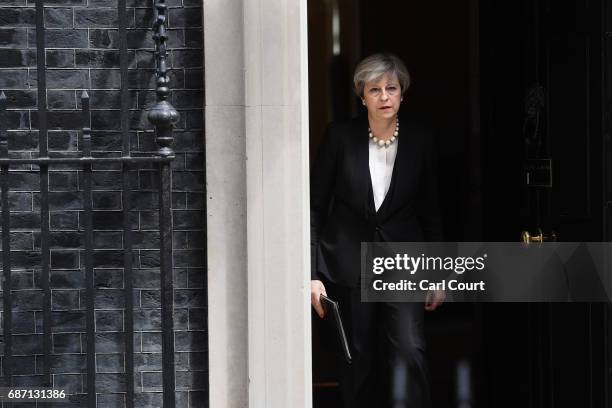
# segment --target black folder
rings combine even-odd
[[[325,312],[325,320],[333,321],[333,325],[337,332],[337,336],[340,346],[344,353],[346,359],[349,364],[351,363],[352,359],[346,335],[340,314],[339,306],[338,302],[332,300],[325,295],[321,295],[320,298],[321,303]]]

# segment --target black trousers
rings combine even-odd
[[[326,283],[327,292],[329,296],[339,301],[343,320],[352,352],[353,362],[348,365],[342,355],[338,354],[341,374],[340,383],[344,408],[429,408],[431,404],[428,376],[425,355],[424,322],[424,303],[362,303],[360,299],[360,288],[354,289]]]

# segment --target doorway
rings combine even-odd
[[[361,58],[378,51],[391,51],[404,60],[413,78],[402,110],[435,130],[443,216],[447,241],[519,241],[522,231],[554,234],[562,241],[605,241],[604,193],[603,118],[602,18],[604,6],[602,0],[555,2],[545,0],[508,2],[434,0],[380,1],[317,0],[308,2],[311,159],[327,122],[359,114],[358,100],[351,92],[352,69]],[[475,407],[550,407],[579,406],[606,407],[606,310],[603,304],[450,304],[427,316],[427,339],[435,407],[450,407],[465,403]],[[322,408],[338,404],[337,379],[331,359],[318,340],[316,319],[313,315],[313,407]],[[526,176],[540,160],[548,160],[538,179],[532,171],[528,184]],[[551,184],[541,181],[551,175]]]

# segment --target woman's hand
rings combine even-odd
[[[445,290],[429,290],[426,296],[425,303],[425,311],[433,311],[443,303],[445,299]]]
[[[325,288],[321,280],[311,280],[311,303],[320,318],[323,318],[325,314],[320,299],[321,294],[327,296]]]

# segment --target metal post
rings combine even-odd
[[[43,292],[43,373],[47,386],[52,386],[51,371],[51,300],[50,277],[50,249],[49,244],[50,240],[49,221],[49,168],[47,164],[40,164],[41,219],[41,284]],[[46,74],[44,14],[44,0],[36,0],[36,36],[37,58],[37,83],[39,135],[39,157],[48,157],[47,99],[46,90]]]
[[[130,167],[129,162],[123,162],[122,167],[122,201],[123,235],[124,294],[125,304],[124,333],[125,355],[126,408],[134,408],[134,338],[133,299],[133,270],[132,239],[130,215],[130,186],[129,173]],[[122,141],[122,157],[130,157],[129,113],[128,72],[127,31],[127,21],[126,0],[118,0],[119,33],[121,91],[120,122]]]
[[[88,408],[96,408],[96,390],[95,386],[96,378],[95,347],[95,288],[93,264],[93,249],[92,194],[92,163],[85,163],[83,166],[83,177],[84,181],[83,196],[84,226],[85,240],[85,272],[86,294],[86,333],[87,355],[87,404]],[[82,155],[85,157],[91,157],[91,122],[89,96],[84,90],[81,97],[82,105]]]
[[[174,354],[173,301],[172,223],[171,201],[172,197],[171,166],[171,160],[160,163],[159,223],[160,231],[160,278],[162,317],[162,359],[163,393],[163,407],[168,408],[175,406],[175,377]],[[173,139],[173,128],[179,117],[178,112],[167,100],[170,94],[167,67],[167,51],[166,44],[168,37],[166,30],[166,13],[167,7],[164,0],[157,0],[155,4],[156,18],[153,27],[156,50],[157,101],[148,114],[148,119],[155,127],[159,156],[170,159],[175,156],[172,147]]]
[[[9,164],[4,164],[1,168],[0,180],[1,184],[2,220],[2,251],[3,273],[3,282],[2,286],[3,294],[3,315],[4,359],[3,364],[4,370],[5,386],[11,386],[13,382],[12,377],[12,314],[11,291],[12,287],[11,280],[10,233],[10,206],[8,197],[9,187]],[[6,109],[7,99],[3,91],[0,95],[0,157],[8,159],[8,140],[6,130]]]

